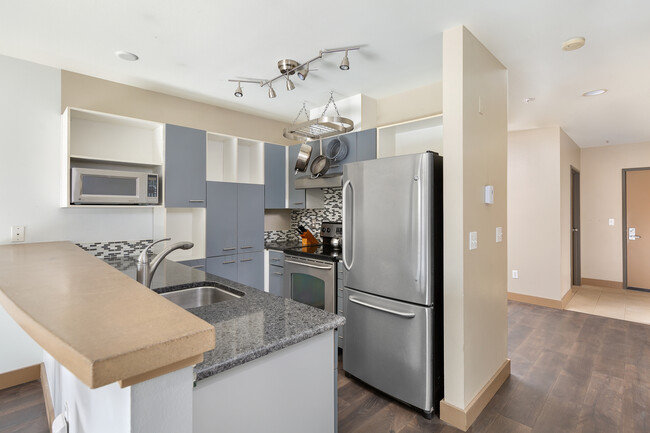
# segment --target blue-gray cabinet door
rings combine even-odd
[[[284,268],[279,266],[273,266],[272,264],[269,268],[269,293],[278,296],[283,297],[284,272]]]
[[[229,280],[237,282],[238,278],[238,255],[228,255],[230,256],[212,257],[206,258],[206,272]]]
[[[277,145],[269,143],[265,143],[265,149],[264,154],[265,164],[264,171],[265,175],[264,194],[264,207],[267,209],[281,209],[286,207],[286,196],[285,191],[287,171],[286,164],[286,146]]]
[[[347,155],[341,161],[331,161],[330,169],[328,170],[327,174],[343,173],[343,165],[351,162],[355,162],[357,157],[357,142],[356,133],[351,133],[329,138],[323,140],[323,151],[326,155],[331,154],[329,150],[336,140],[340,141],[341,145],[347,147]],[[314,148],[316,156],[319,153],[318,144]]]
[[[242,284],[255,288],[262,291],[264,290],[264,264],[263,251],[243,254],[238,254],[238,272],[237,281]]]
[[[236,233],[238,240],[238,253],[246,253],[264,250],[264,186],[253,184],[237,184],[237,228]]]
[[[200,130],[167,124],[165,131],[165,195],[164,199],[166,207],[178,207],[185,208],[206,206],[206,132]]]
[[[288,179],[288,190],[289,194],[287,202],[290,209],[305,209],[305,190],[299,190],[295,189],[295,165],[299,152],[300,144],[289,146],[288,167],[287,165]],[[308,168],[306,173],[299,173],[300,176],[306,176],[310,174]],[[312,155],[311,159],[315,158],[313,150],[312,151]]]
[[[206,271],[205,267],[206,263],[205,264],[205,259],[190,259],[192,260],[188,260],[177,262],[179,263],[198,270],[202,271]]]
[[[377,130],[375,129],[366,130],[357,132],[357,140],[356,144],[357,148],[357,157],[356,161],[362,161],[369,160],[377,158]]]
[[[218,182],[207,182],[207,197],[208,195],[206,214],[206,255],[209,257],[236,254],[238,245],[237,240],[238,214],[237,216],[238,192],[238,184],[234,183]]]

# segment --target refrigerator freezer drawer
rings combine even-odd
[[[423,307],[366,294],[346,287],[344,291],[344,308],[346,319],[343,353],[343,369],[347,372],[374,387],[400,400],[426,411],[433,411],[433,389],[434,385],[433,370],[433,307]]]

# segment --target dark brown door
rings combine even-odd
[[[624,170],[625,176],[626,232],[626,277],[627,287],[650,290],[650,168],[641,170]]]
[[[580,238],[580,173],[571,167],[571,209],[572,231],[572,249],[571,253],[572,257],[572,284],[576,286],[581,285],[581,261]]]

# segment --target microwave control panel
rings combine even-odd
[[[147,199],[155,199],[156,203],[158,200],[158,176],[155,174],[147,174]],[[154,200],[148,200],[149,203]]]

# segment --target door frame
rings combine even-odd
[[[626,175],[628,171],[637,171],[650,170],[650,167],[641,167],[637,168],[623,168],[622,171],[622,254],[623,264],[622,273],[623,289],[628,289],[627,278],[627,211],[626,188]]]
[[[571,194],[571,241],[571,282],[572,286],[581,286],[581,235],[580,212],[581,208],[580,203],[580,170],[571,165],[570,168],[571,182],[570,180]],[[578,210],[577,215],[578,223],[577,225],[578,232],[577,252],[574,248],[574,220],[575,216],[574,212],[575,208],[575,177],[578,177],[578,183],[577,206]],[[576,268],[576,260],[578,261],[577,266],[578,270],[577,274],[574,272]]]

